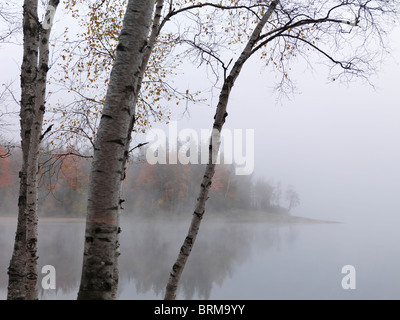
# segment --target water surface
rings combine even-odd
[[[311,223],[241,222],[204,218],[198,238],[183,274],[178,299],[400,299],[400,235],[397,231],[396,223],[388,221],[357,221],[339,224]],[[122,219],[119,299],[162,299],[170,269],[175,260],[189,225],[189,219],[152,221]],[[49,264],[56,268],[57,290],[40,290],[40,299],[76,299],[81,269],[83,244],[84,222],[41,221],[39,228],[39,267]],[[15,228],[15,220],[0,220],[0,299],[6,299],[7,276],[6,272],[11,255]],[[343,290],[341,283],[344,276],[341,272],[343,265],[353,265],[356,270],[356,290]]]

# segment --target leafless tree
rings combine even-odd
[[[213,126],[213,133],[210,139],[208,163],[201,184],[201,190],[197,200],[190,227],[171,271],[164,299],[175,299],[181,274],[195,242],[205,210],[205,206],[215,170],[215,161],[220,145],[220,133],[226,119],[228,101],[232,88],[244,65],[252,55],[258,54],[269,63],[280,76],[278,80],[278,90],[284,90],[291,87],[290,62],[301,55],[310,65],[314,64],[314,58],[319,57],[329,65],[331,80],[341,79],[348,81],[358,77],[365,79],[375,71],[378,64],[386,52],[385,37],[395,21],[398,21],[398,5],[393,1],[380,0],[312,1],[283,1],[275,0],[270,2],[260,1],[248,1],[249,5],[257,3],[258,7],[240,14],[244,23],[237,23],[241,30],[241,40],[236,43],[244,46],[233,64],[229,59],[225,63],[223,56],[218,52],[222,43],[215,26],[202,24],[189,39],[190,33],[182,41],[191,44],[192,50],[202,62],[208,63],[217,75],[222,74],[215,70],[223,70],[220,93]],[[221,21],[232,26],[234,20],[214,19],[214,21]],[[202,39],[214,40],[211,44]],[[225,30],[230,33],[231,26]],[[239,16],[238,12],[232,15]]]
[[[289,185],[286,190],[285,195],[285,199],[288,203],[288,211],[297,206],[300,204],[300,198],[298,194],[295,190],[293,185]]]

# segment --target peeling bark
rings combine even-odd
[[[26,239],[26,216],[28,157],[31,138],[31,130],[35,105],[37,69],[39,34],[39,25],[37,15],[37,1],[25,0],[23,8],[23,32],[24,36],[23,49],[23,60],[21,68],[21,108],[20,115],[21,137],[21,143],[23,158],[23,162],[20,174],[20,185],[18,207],[18,220],[13,253],[8,271],[9,278],[7,299],[12,300],[24,300],[26,296],[26,248],[27,244]]]
[[[187,235],[179,252],[178,257],[171,270],[164,298],[166,300],[172,300],[176,299],[177,290],[180,278],[197,236],[199,229],[205,210],[205,205],[208,198],[209,191],[215,171],[216,161],[220,145],[220,133],[225,122],[227,106],[231,90],[244,64],[252,54],[252,51],[260,35],[263,28],[278,4],[279,0],[271,1],[270,7],[255,28],[246,46],[232,68],[229,76],[225,78],[223,86],[221,90],[214,120],[213,129],[209,145],[209,158],[201,184],[200,193],[195,208]]]
[[[132,136],[132,133],[135,123],[136,106],[144,75],[153,48],[156,40],[160,32],[160,26],[161,14],[164,4],[164,0],[157,0],[154,16],[153,22],[151,28],[151,33],[149,37],[141,65],[137,83],[135,95],[133,97],[130,103],[131,110],[133,110],[130,117],[127,140],[124,146],[125,148],[122,166],[123,170],[123,173],[121,177],[121,189],[122,187],[122,183],[126,176],[126,172],[128,164],[129,156],[130,145]],[[118,268],[118,258],[120,254],[119,245],[119,233],[121,232],[121,228],[119,227],[116,238],[117,244],[115,248],[115,263],[114,267],[113,280],[112,299],[116,299],[117,292],[119,275]],[[122,203],[124,200],[120,199],[119,202],[120,208]]]
[[[82,273],[78,299],[102,299],[107,300],[115,298],[118,284],[118,233],[120,232],[119,223],[120,191],[123,178],[125,153],[128,142],[130,123],[135,111],[134,101],[137,96],[137,91],[140,71],[145,51],[154,6],[154,2],[143,0],[129,0],[120,37],[115,62],[110,77],[110,81],[103,112],[96,138],[94,155],[89,185],[87,214],[84,249]]]
[[[8,271],[9,276],[8,295],[8,300],[33,300],[37,299],[37,233],[37,180],[39,149],[41,138],[41,132],[45,108],[46,80],[48,71],[49,49],[49,38],[51,30],[50,24],[44,29],[38,20],[37,12],[38,6],[38,0],[25,0],[23,13],[24,51],[21,73],[21,109],[20,113],[21,133],[21,142],[23,157],[22,167],[20,173],[20,181],[18,221],[13,253]],[[49,20],[49,14],[54,14],[60,0],[50,0],[45,20]]]

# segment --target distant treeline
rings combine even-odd
[[[131,160],[122,192],[122,197],[125,201],[120,205],[126,214],[145,215],[150,215],[187,212],[192,211],[199,191],[205,165],[201,164],[159,164],[151,165],[145,159],[146,148],[143,149]],[[39,216],[85,217],[90,167],[90,159],[82,156],[70,155],[71,151],[60,151],[44,152],[41,159],[39,186]],[[207,204],[207,210],[217,213],[235,210],[258,210],[273,213],[288,213],[291,208],[299,204],[299,198],[292,186],[288,186],[283,193],[280,183],[271,183],[261,179],[256,179],[251,175],[235,175],[235,164],[218,164],[216,169]],[[0,159],[0,214],[16,215],[18,198],[20,161],[21,153],[15,149],[13,153],[9,158]]]

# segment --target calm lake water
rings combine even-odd
[[[396,223],[388,221],[362,221],[339,224],[278,223],[210,221],[205,217],[198,238],[183,274],[178,299],[400,299],[400,234]],[[162,299],[170,269],[176,257],[187,230],[189,221],[136,221],[122,220],[119,299]],[[50,264],[56,268],[56,290],[40,290],[40,299],[76,299],[81,269],[84,227],[84,222],[41,222],[39,228],[39,267]],[[6,299],[7,276],[6,272],[11,255],[15,230],[15,221],[0,221],[0,299]],[[344,290],[341,284],[344,276],[341,272],[344,265],[354,265],[356,272],[356,290]],[[39,285],[43,276],[39,276]]]

